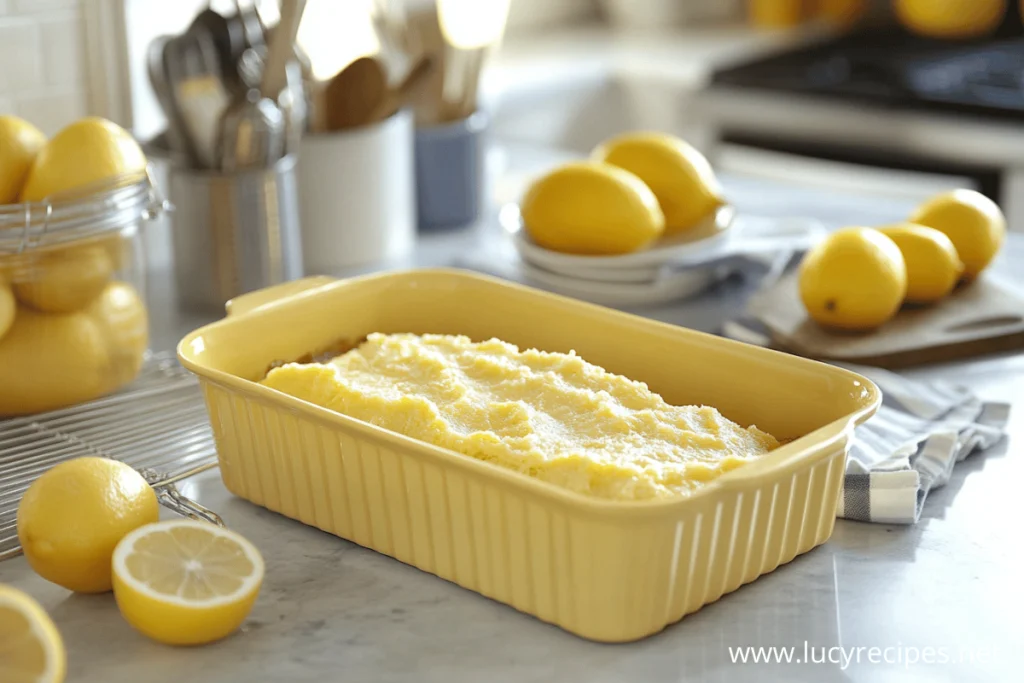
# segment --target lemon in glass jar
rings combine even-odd
[[[88,117],[70,124],[60,131],[41,148],[35,158],[20,194],[20,201],[35,202],[88,187],[123,176],[144,173],[147,161],[140,146],[127,131],[110,121],[97,117]]]
[[[69,406],[101,396],[110,389],[110,350],[102,328],[96,319],[84,311],[62,314],[41,313],[25,306],[18,306],[11,327],[0,340],[0,417],[30,414]]]
[[[85,245],[46,251],[24,261],[14,272],[15,292],[19,301],[39,311],[53,313],[66,313],[81,310],[97,298],[110,280],[115,268],[110,250],[98,242]]]
[[[0,116],[0,205],[16,203],[26,178],[37,155],[46,143],[46,136],[29,122],[14,116]]]
[[[113,389],[119,387],[135,378],[141,368],[148,345],[148,320],[147,309],[135,288],[125,282],[111,282],[86,311],[98,325],[106,345],[110,362],[109,379]]]

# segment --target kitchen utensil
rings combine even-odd
[[[374,61],[374,65],[353,63],[349,74],[336,76],[336,80],[329,88],[324,104],[325,110],[322,115],[327,119],[324,130],[340,130],[364,125],[384,119],[392,115],[407,103],[429,78],[433,70],[433,61],[429,58],[417,59],[397,86],[380,88],[381,76],[377,74],[378,66],[383,67],[382,63],[376,58],[366,58]],[[330,112],[334,112],[337,116],[330,121]]]
[[[244,27],[239,17],[226,17],[208,7],[198,14],[190,25],[188,32],[201,31],[210,37],[212,45],[216,50],[221,79],[229,90],[237,90],[240,86],[237,64],[241,53],[248,47]]]
[[[288,148],[295,147],[294,139],[301,134],[301,127],[296,131],[294,118],[300,116],[304,120],[303,105],[289,92],[285,99],[285,111],[278,100],[288,84],[288,63],[294,56],[295,38],[307,0],[290,0],[283,4],[280,20],[270,40],[259,89],[251,89],[235,100],[222,118],[220,133],[220,168],[223,172],[267,168],[285,155]]]
[[[214,41],[203,24],[193,24],[186,33],[172,40],[169,45],[169,72],[172,93],[184,124],[183,128],[195,152],[195,157],[200,167],[211,168],[215,166],[221,117],[231,101],[230,94],[222,77],[223,69],[220,64]]]
[[[441,31],[446,41],[443,84],[441,98],[440,121],[447,122],[464,119],[478,109],[477,94],[484,63],[490,48],[497,43],[503,32],[509,9],[509,0],[492,0],[488,2],[479,2],[475,0],[437,0],[437,10]]]
[[[480,215],[484,192],[486,115],[480,111],[462,120],[438,126],[421,126],[416,129],[415,149],[418,225],[421,230],[429,230],[465,226],[477,220]]]
[[[458,49],[460,48],[449,49],[445,63],[446,69],[439,117],[442,122],[458,121],[466,118],[478,109],[477,102],[479,83],[487,53],[486,48]]]
[[[16,531],[16,510],[23,493],[39,476],[60,462],[83,456],[101,456],[123,461],[140,471],[154,488],[161,503],[181,515],[221,524],[219,516],[182,495],[175,486],[176,482],[216,466],[216,451],[211,429],[201,405],[199,382],[182,368],[170,353],[148,357],[139,376],[128,388],[112,396],[71,408],[25,418],[0,420],[0,562],[21,553]]]
[[[403,561],[589,639],[613,642],[636,640],[652,634],[824,542],[831,534],[853,428],[875,413],[882,399],[874,384],[846,370],[597,307],[489,278],[446,269],[385,274],[329,283],[313,278],[307,291],[297,293],[298,283],[239,298],[228,318],[187,335],[178,347],[183,366],[199,375],[217,442],[221,475],[228,490],[255,503]],[[256,383],[273,364],[359,340],[373,332],[466,334],[473,339],[498,338],[522,347],[565,353],[571,350],[607,370],[646,383],[673,405],[712,405],[742,425],[755,424],[779,437],[785,444],[763,458],[728,472],[686,499],[629,503],[589,498],[495,465],[416,441],[286,395]]]
[[[431,60],[431,73],[426,76],[425,83],[416,87],[409,96],[406,104],[414,109],[417,125],[421,126],[436,125],[441,122],[439,111],[441,100],[441,94],[447,70],[448,48],[441,30],[438,13],[434,4],[429,4],[407,7],[403,26],[409,54],[423,57]]]
[[[404,106],[425,83],[430,76],[434,68],[433,60],[427,57],[418,60],[414,63],[396,87],[389,89],[385,97],[371,116],[371,121],[377,121],[391,115],[400,108]]]
[[[851,334],[826,331],[809,320],[800,299],[796,273],[790,273],[765,290],[755,295],[750,304],[749,313],[769,328],[776,343],[785,350],[809,357],[896,368],[926,363],[941,362],[976,355],[1024,348],[1024,294],[987,274],[971,284],[960,288],[947,299],[932,306],[901,310],[894,319],[870,334]]]
[[[288,85],[287,64],[294,58],[296,38],[306,4],[306,0],[283,0],[280,19],[270,39],[260,90],[262,97],[275,100]]]
[[[240,0],[233,0],[236,11],[235,17],[241,24],[246,46],[254,49],[261,53],[265,52],[267,41],[266,28],[262,21],[256,5],[257,0],[253,0],[245,7]]]
[[[345,267],[370,263],[390,262],[408,256],[414,244],[416,231],[416,196],[414,170],[414,124],[411,112],[402,110],[383,120],[366,125],[329,133],[308,135],[302,141],[298,167],[304,267],[307,273],[331,273]]]
[[[173,39],[169,36],[159,36],[152,41],[147,49],[147,74],[155,96],[162,109],[167,121],[166,135],[172,150],[184,157],[189,165],[199,165],[195,150],[184,128],[184,122],[171,86],[167,65],[168,46]]]
[[[302,67],[298,60],[291,60],[287,67],[287,87],[283,90],[278,98],[278,103],[284,117],[285,128],[283,137],[284,149],[284,155],[298,153],[300,143],[308,124],[308,105],[304,83]]]
[[[235,100],[222,115],[219,152],[219,169],[225,173],[242,170],[265,169],[284,156],[286,145],[286,123],[284,113],[275,101],[261,96],[258,89],[251,89]]]
[[[379,57],[386,65],[388,74],[402,73],[409,69],[409,60],[422,57],[422,53],[416,51],[410,42],[406,18],[406,9],[404,0],[373,0],[371,4],[371,20],[380,46]]]
[[[355,60],[328,81],[324,89],[322,100],[323,112],[321,119],[325,130],[335,131],[358,126],[369,123],[385,104],[388,96],[388,79],[382,63],[376,57],[366,56]]]
[[[242,169],[232,173],[202,172],[173,168],[169,171],[169,197],[175,208],[172,217],[172,234],[176,280],[180,300],[183,305],[198,308],[219,308],[230,298],[239,294],[300,277],[302,273],[302,258],[295,156],[281,158],[267,168]]]

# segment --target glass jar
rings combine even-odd
[[[106,395],[131,381],[140,370],[148,347],[148,320],[144,291],[145,278],[141,228],[164,207],[148,175],[134,175],[54,197],[40,203],[0,206],[0,417],[32,414],[66,407]]]

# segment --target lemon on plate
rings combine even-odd
[[[724,204],[721,188],[707,159],[695,148],[677,137],[660,133],[634,132],[615,137],[599,145],[592,153],[591,158],[620,167],[636,175],[653,191],[664,215],[666,234],[679,233],[698,226]]]
[[[1,340],[13,324],[16,312],[16,302],[11,287],[2,281],[0,281],[0,338]]]
[[[258,550],[238,533],[207,523],[188,520],[173,520],[143,526],[128,534],[118,545],[113,556],[114,595],[122,615],[137,630],[159,642],[172,645],[199,645],[222,639],[237,630],[252,609],[263,581],[264,563]]]
[[[932,198],[917,209],[908,221],[933,228],[947,235],[954,245],[961,260],[964,264],[964,278],[970,280],[976,278],[993,260],[1004,243],[1007,228],[1005,217],[996,203],[981,193],[966,189],[958,189]]]
[[[1007,0],[894,0],[896,14],[905,27],[920,35],[937,38],[954,38],[959,39],[983,36],[994,30],[1003,19],[1007,9]]]
[[[109,249],[104,244],[94,243],[88,245],[49,250],[25,262],[14,274],[16,296],[23,303],[39,311],[55,313],[68,313],[82,309],[95,300],[104,289],[114,273],[114,266]]]
[[[141,147],[128,132],[110,121],[97,117],[88,117],[68,125],[47,142],[36,156],[21,192],[20,199],[24,202],[37,202],[52,196],[80,189],[125,175],[144,173],[147,162]]]
[[[906,223],[877,228],[884,234],[893,240],[903,255],[907,271],[907,302],[922,304],[936,303],[951,293],[963,274],[964,266],[952,242],[943,232],[925,226]]]
[[[547,249],[561,252],[592,255],[610,255],[630,253],[646,247],[664,232],[665,223],[664,216],[651,189],[632,173],[610,164],[588,161],[565,164],[532,182],[521,203],[521,213],[525,229],[534,242]]]
[[[66,668],[66,655],[61,637],[53,622],[40,605],[28,595],[12,587],[0,584],[0,680],[4,683],[60,683],[64,680]]]
[[[848,227],[833,233],[807,253],[801,264],[799,272],[799,289],[802,300],[811,318],[826,327],[848,330],[869,330],[881,326],[896,314],[904,300],[907,290],[907,270],[902,254],[893,240],[875,229],[859,227]]]
[[[26,491],[17,510],[18,537],[29,566],[43,578],[76,592],[99,593],[112,590],[111,562],[115,547],[125,535],[141,526],[159,520],[159,506],[155,493],[142,476],[125,463],[98,457],[82,457],[59,464],[43,474]]]
[[[46,143],[46,136],[29,122],[14,116],[0,116],[0,205],[16,203],[31,167],[37,155]]]

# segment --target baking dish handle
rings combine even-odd
[[[328,276],[311,276],[275,285],[238,296],[228,301],[225,306],[227,317],[233,317],[243,315],[264,306],[295,295],[336,281],[336,279]]]

